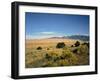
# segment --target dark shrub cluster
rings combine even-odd
[[[71,47],[74,47],[74,45],[71,45]]]
[[[42,50],[42,47],[37,47],[37,50]]]
[[[63,42],[59,42],[56,47],[57,48],[61,48],[65,47],[65,43]]]
[[[87,45],[89,49],[89,43],[84,42],[82,45]]]
[[[73,52],[73,53],[77,53],[78,49],[74,49]]]
[[[76,47],[80,46],[80,42],[78,41],[76,41],[75,45],[74,43],[75,47]]]
[[[49,48],[46,49],[49,50]]]
[[[83,55],[88,55],[89,53],[89,49],[87,45],[81,45],[78,49],[78,54]]]
[[[49,60],[51,60],[53,58],[47,53],[46,52],[45,58]]]

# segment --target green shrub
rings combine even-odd
[[[53,58],[47,53],[46,52],[45,57],[47,60],[51,60]]]
[[[56,47],[57,48],[61,48],[65,47],[65,43],[63,42],[59,42]]]
[[[82,55],[86,55],[89,54],[89,49],[87,45],[81,45],[78,49],[78,54]]]
[[[50,51],[50,54],[52,58],[53,61],[57,61],[55,60],[59,59],[59,55],[56,51],[52,51],[51,53]]]
[[[66,60],[67,59],[70,65],[73,64],[77,64],[77,61],[78,59],[74,53],[70,51],[72,50],[68,49],[66,50],[64,50],[62,54],[63,56],[63,58],[64,56]]]
[[[37,47],[37,50],[42,50],[42,47]]]
[[[63,59],[62,60],[58,60],[57,64],[59,65],[57,66],[69,66],[70,65],[68,61],[69,60]]]
[[[72,57],[72,53],[68,48],[67,50],[63,50],[62,55],[63,58],[71,58]]]
[[[47,67],[60,66],[65,66],[76,65],[77,63],[78,58],[76,56],[71,50],[70,48],[66,47],[65,47],[61,50],[63,50],[61,54],[58,54],[57,51],[49,51],[49,52],[45,54],[45,58],[46,60],[47,58],[46,63],[43,67]]]
[[[49,48],[46,49],[49,50]]]
[[[52,51],[48,53],[46,53],[45,58],[50,61],[53,60],[51,61],[55,61],[59,60],[59,56],[60,56],[57,52],[53,51]]]
[[[74,45],[71,45],[71,47],[74,47]]]
[[[89,49],[89,43],[84,42],[82,45],[87,45]]]
[[[72,52],[76,54],[78,50],[77,48],[75,49],[73,49]]]
[[[75,47],[77,47],[81,44],[80,43],[79,41],[76,41],[75,45],[74,43]]]

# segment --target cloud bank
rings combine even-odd
[[[30,35],[26,35],[26,39],[39,39],[46,38],[55,37],[59,37],[64,36],[62,34],[55,32],[36,32],[38,33],[34,33]]]

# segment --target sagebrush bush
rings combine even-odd
[[[65,55],[65,57],[68,61],[70,64],[76,64],[78,59],[74,53],[70,51],[72,50],[68,49],[66,50],[64,50],[62,54],[64,57]]]
[[[46,52],[45,57],[47,60],[51,60],[53,58],[47,53]]]
[[[74,43],[75,47],[77,47],[81,44],[80,43],[79,41],[76,41],[75,45]]]
[[[78,50],[77,48],[75,49],[73,49],[72,52],[76,54],[77,54]]]
[[[78,49],[78,54],[83,55],[87,55],[89,53],[89,49],[87,45],[81,45]]]
[[[61,48],[65,47],[65,43],[63,42],[59,42],[56,47],[57,48]]]
[[[89,49],[89,41],[88,43],[86,42],[85,42],[81,45],[87,45]]]
[[[49,48],[46,49],[49,50]]]
[[[51,51],[50,53],[49,51],[49,55],[48,53],[49,57],[51,57],[53,61],[54,61],[58,60],[60,55],[55,51]]]
[[[66,51],[65,49],[62,53],[62,57],[69,58],[73,57],[72,56],[72,52],[68,49]]]
[[[71,47],[74,47],[74,45],[71,45]]]
[[[42,50],[42,47],[37,47],[37,50]]]
[[[69,60],[63,59],[61,60],[60,60],[57,62],[59,66],[66,66],[70,65],[68,61]]]

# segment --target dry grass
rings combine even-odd
[[[59,57],[63,54],[61,53],[66,49],[57,49],[56,47],[57,43],[62,42],[64,42],[65,43],[67,48],[70,50],[74,49],[70,46],[73,45],[74,45],[77,40],[65,39],[35,39],[33,40],[26,40],[26,41],[25,45],[26,43],[25,51],[26,49],[25,58],[25,66],[26,68],[41,67],[46,67],[63,66],[61,65],[65,66],[74,65],[80,65],[78,64],[82,65],[86,65],[89,64],[89,58],[86,54],[86,56],[82,56],[73,54],[72,53],[71,51],[72,56],[77,59],[78,57],[78,62],[74,64],[69,62],[70,58],[69,60],[65,58],[66,59],[61,59],[57,61],[49,60],[45,58],[46,54],[54,54],[51,56],[56,57],[60,56]],[[40,47],[38,46],[42,47],[42,50],[37,50],[37,47]],[[80,41],[80,43],[83,43],[83,41]],[[55,54],[56,56],[53,55]],[[86,58],[85,60],[83,59]],[[82,63],[79,63],[80,62]]]
[[[68,46],[72,45],[78,40],[65,39],[35,39],[33,40],[26,40],[26,48],[31,48],[41,46],[44,48],[45,47],[52,47],[56,46],[58,42],[63,42]]]

